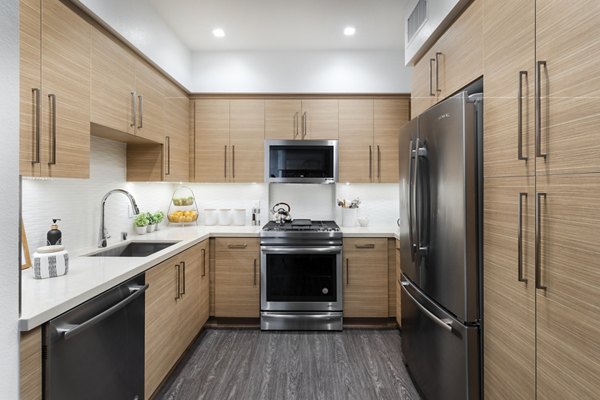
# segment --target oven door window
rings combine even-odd
[[[271,146],[269,152],[270,152],[269,173],[269,178],[334,178],[334,150],[333,146]]]
[[[337,298],[336,287],[336,254],[267,254],[266,281],[266,298],[268,302],[335,302]]]

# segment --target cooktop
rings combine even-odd
[[[293,221],[280,224],[273,221],[268,222],[262,229],[264,231],[294,231],[317,232],[336,232],[340,231],[339,226],[333,221],[315,221],[308,219],[294,219]]]

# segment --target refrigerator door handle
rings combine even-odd
[[[447,318],[441,319],[439,318],[420,303],[406,288],[412,284],[406,281],[401,281],[402,288],[408,296],[420,310],[434,322],[442,328],[446,330],[451,332],[453,328],[452,327],[452,320]]]
[[[425,146],[421,147],[419,138],[417,138],[415,148],[415,157],[414,178],[413,183],[414,187],[413,189],[414,199],[413,201],[414,213],[416,217],[416,222],[415,224],[416,228],[415,232],[416,240],[416,252],[420,255],[427,255],[428,247],[423,245],[421,241],[421,227],[419,218],[417,214],[418,195],[417,185],[419,181],[419,158],[426,158],[428,154],[427,150]],[[426,199],[429,201],[429,198]]]
[[[408,173],[408,185],[409,189],[408,198],[408,219],[409,241],[411,257],[411,261],[415,261],[415,246],[413,234],[413,160],[415,159],[415,155],[416,151],[412,149],[414,143],[412,139],[409,144]]]

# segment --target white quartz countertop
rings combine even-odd
[[[210,237],[258,237],[261,228],[257,226],[194,226],[192,227],[171,227],[141,236],[133,236],[129,241],[178,241],[178,243],[146,257],[87,257],[82,255],[94,252],[97,248],[80,249],[76,251],[70,251],[69,271],[67,275],[41,280],[34,279],[31,268],[22,272],[22,280],[21,297],[22,309],[19,327],[22,332],[33,329],[111,288],[129,279],[188,248]],[[351,227],[341,227],[345,237],[398,237],[398,228],[394,226]]]

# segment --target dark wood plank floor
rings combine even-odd
[[[408,375],[401,358],[401,338],[398,330],[346,330],[341,332],[266,332],[256,330],[207,329],[196,341],[157,395],[155,399],[166,400],[260,399],[269,400],[333,400],[406,399],[415,400],[420,399]]]

